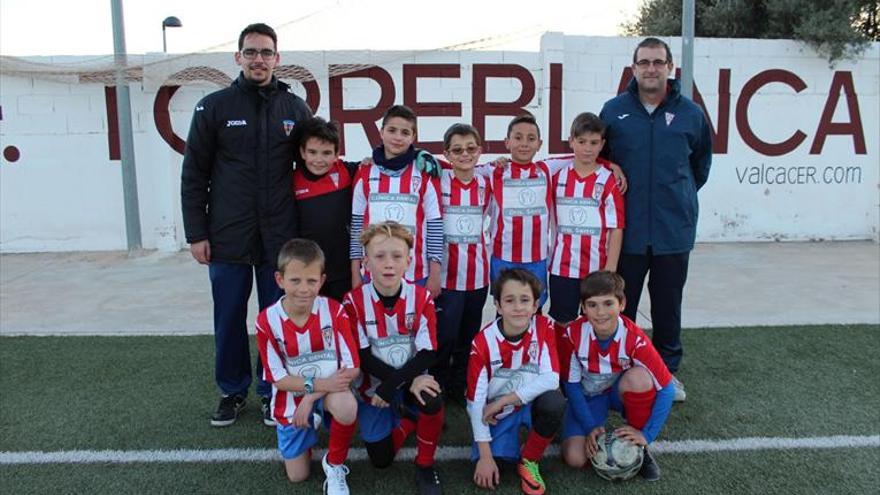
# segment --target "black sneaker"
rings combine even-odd
[[[270,427],[276,427],[276,422],[272,414],[271,405],[271,399],[268,397],[262,397],[261,401],[262,421],[265,426]]]
[[[433,465],[424,467],[416,465],[417,472],[416,479],[419,495],[442,495],[442,490],[439,476]]]
[[[228,396],[222,396],[216,411],[212,416],[211,425],[217,427],[225,427],[233,424],[244,407],[246,403],[245,397],[240,395],[232,395]]]
[[[647,481],[653,482],[659,480],[661,476],[661,472],[659,466],[656,461],[650,453],[646,446],[644,449],[644,456],[642,465],[639,471],[639,475]]]

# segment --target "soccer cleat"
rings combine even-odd
[[[271,399],[268,397],[262,397],[261,401],[262,421],[265,426],[270,427],[276,427],[276,422],[272,414],[271,407]]]
[[[246,404],[246,400],[244,396],[238,395],[226,395],[221,397],[220,401],[217,408],[212,417],[211,425],[217,427],[223,427],[231,425],[235,422],[238,416]]]
[[[349,468],[343,464],[339,465],[332,465],[327,462],[327,453],[322,459],[322,467],[326,477],[323,486],[323,491],[325,495],[349,495],[349,489],[346,481],[346,477],[349,473]]]
[[[672,385],[673,383],[675,393],[674,398],[674,402],[685,402],[687,395],[683,383],[679,380],[673,374],[672,381]]]
[[[439,476],[433,465],[425,467],[417,466],[416,480],[419,494],[422,495],[442,495],[442,490]]]
[[[639,475],[644,479],[651,482],[660,480],[661,472],[659,466],[647,448],[646,446],[644,449],[644,455],[642,465],[639,471]]]
[[[545,492],[546,486],[544,481],[540,473],[538,463],[526,459],[522,459],[517,468],[521,481],[521,490],[527,495],[540,495]]]

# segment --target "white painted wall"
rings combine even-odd
[[[874,43],[859,60],[842,62],[833,68],[802,45],[788,41],[701,39],[696,44],[695,79],[713,123],[718,127],[719,70],[730,69],[729,145],[727,153],[715,155],[709,182],[700,193],[701,211],[697,241],[809,240],[820,239],[878,239],[880,149],[880,44]],[[109,159],[104,86],[61,82],[0,74],[0,149],[15,145],[22,155],[14,164],[0,157],[0,252],[99,250],[126,249],[120,163]],[[629,38],[571,37],[548,33],[538,53],[504,52],[317,52],[283,53],[282,63],[305,66],[317,77],[321,96],[318,114],[327,118],[330,109],[328,64],[376,63],[393,75],[396,103],[403,103],[402,64],[453,63],[462,66],[459,79],[420,79],[417,85],[419,101],[454,101],[462,103],[462,117],[425,117],[419,121],[420,140],[436,142],[451,123],[472,120],[472,64],[518,64],[528,69],[535,81],[536,95],[526,107],[537,116],[545,134],[545,147],[538,156],[547,155],[547,140],[565,138],[570,121],[579,111],[597,111],[614,95],[637,40]],[[233,77],[238,73],[230,54],[207,54],[171,59],[155,53],[145,57],[144,82],[131,85],[137,172],[144,247],[173,251],[184,246],[179,197],[180,155],[162,140],[153,121],[153,106],[159,86],[170,74],[188,66],[209,65]],[[855,154],[852,136],[828,136],[821,154],[809,154],[835,73],[851,72],[867,153]],[[796,74],[807,86],[799,94],[785,84],[770,83],[756,93],[747,112],[754,133],[765,142],[781,142],[799,129],[807,136],[801,145],[783,156],[766,156],[752,149],[741,137],[736,120],[737,103],[744,85],[759,73],[777,68]],[[218,87],[207,82],[183,86],[170,101],[174,133],[185,139],[195,101]],[[547,137],[550,94],[549,66],[561,62],[563,69],[563,135]],[[344,108],[371,108],[379,98],[379,87],[368,79],[346,79],[344,86]],[[520,95],[520,83],[510,79],[490,79],[487,83],[488,100],[509,101]],[[347,156],[358,158],[369,154],[369,145],[359,125],[346,125]],[[486,139],[503,139],[509,117],[491,117],[487,119]],[[788,177],[806,183],[778,184],[755,179],[761,168],[773,167],[773,178],[783,169]],[[831,122],[849,122],[846,96],[840,97]],[[679,39],[669,39],[676,60],[680,60]],[[849,175],[843,184],[834,179],[843,172]],[[293,83],[298,94],[305,95],[302,85]]]

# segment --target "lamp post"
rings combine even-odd
[[[167,53],[166,35],[165,33],[166,27],[183,27],[180,19],[174,16],[169,16],[164,19],[162,23],[163,47],[163,52]]]

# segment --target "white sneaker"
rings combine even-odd
[[[343,464],[336,466],[332,465],[327,462],[327,454],[322,459],[322,467],[326,476],[323,486],[324,495],[349,495],[349,489],[346,481],[346,477],[349,473],[349,468]]]
[[[685,402],[687,395],[683,383],[679,380],[673,374],[672,382],[674,389],[675,394],[674,397],[674,402]]]

